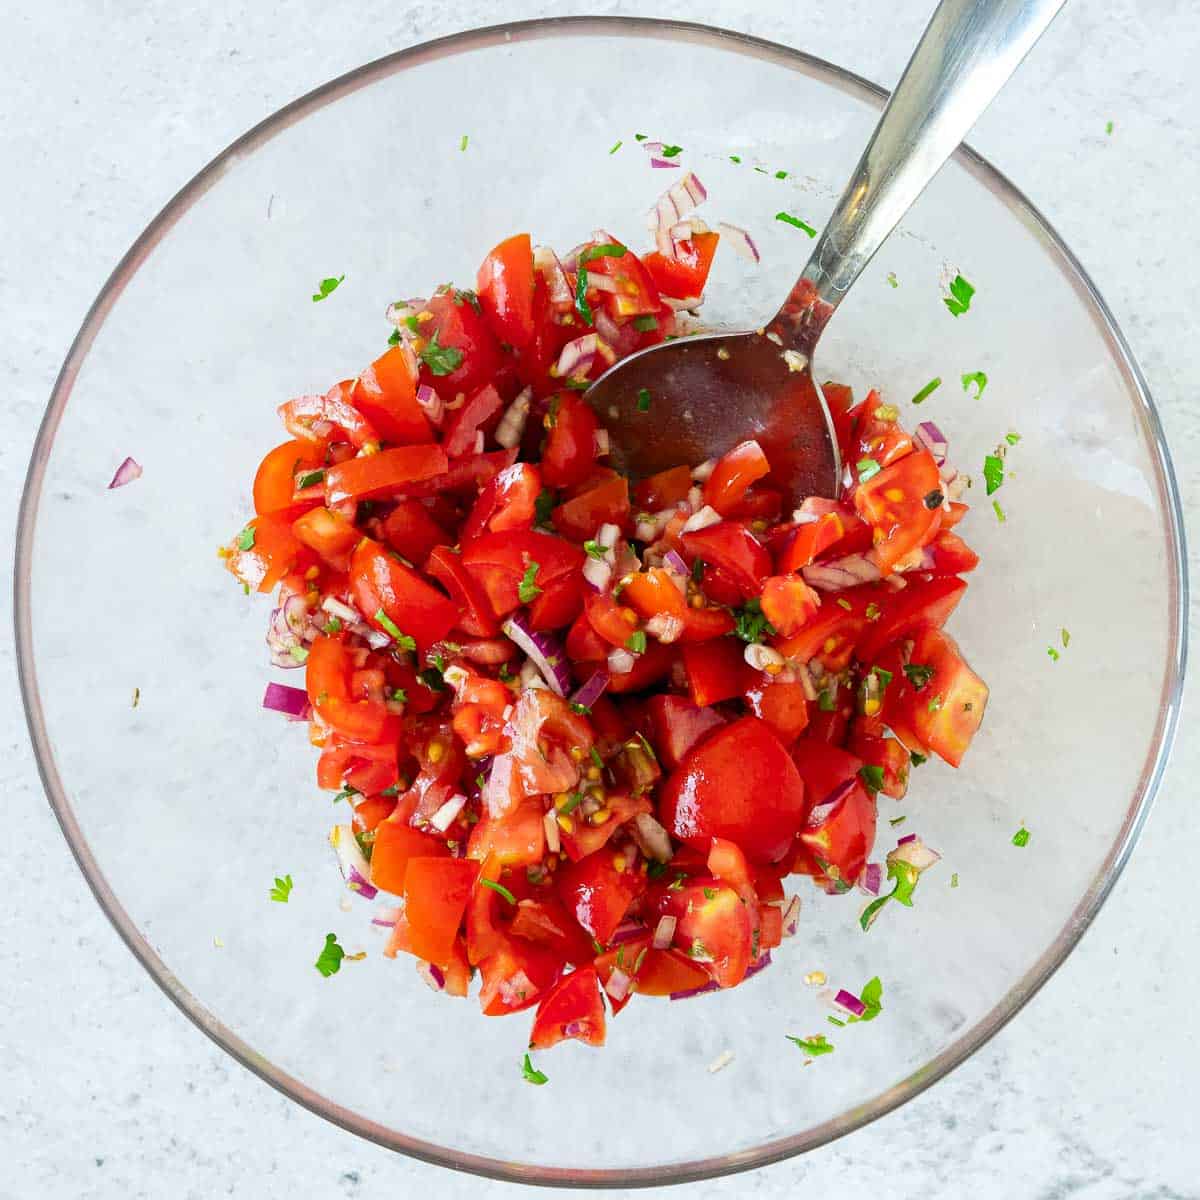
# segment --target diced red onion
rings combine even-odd
[[[620,527],[613,523],[604,523],[598,528],[596,540],[600,546],[610,550],[615,547],[620,535]]]
[[[856,553],[825,563],[810,564],[802,569],[802,575],[806,583],[819,590],[829,592],[839,591],[865,583],[878,581],[882,576],[878,566],[867,554]]]
[[[745,980],[760,972],[770,965],[772,961],[771,952],[768,950],[762,953],[758,959],[751,963],[746,972]]]
[[[685,218],[671,226],[669,232],[672,239],[677,242],[690,239],[695,235],[711,232],[709,228],[703,220],[693,216]]]
[[[562,348],[556,367],[557,374],[560,378],[585,377],[594,363],[598,350],[598,336],[593,332],[571,340]]]
[[[587,583],[598,592],[607,592],[611,583],[613,574],[613,565],[604,559],[596,559],[589,556],[585,561],[582,570],[582,574]]]
[[[309,709],[309,703],[306,691],[289,686],[272,682],[267,685],[262,704],[263,709],[280,712],[293,717],[299,718],[307,716]]]
[[[284,669],[292,669],[303,665],[307,658],[305,642],[311,640],[312,635],[309,629],[309,611],[305,599],[297,594],[290,594],[281,606],[272,611],[265,640],[269,648],[271,664]]]
[[[723,520],[722,516],[710,506],[704,504],[700,509],[692,514],[683,525],[681,532],[686,533],[704,529],[719,523]]]
[[[676,161],[655,157],[651,157],[650,164],[652,168],[661,169],[678,169],[681,165]]]
[[[559,828],[555,811],[551,810],[545,813],[543,819],[544,833],[547,849],[552,855],[560,852],[560,844]]]
[[[467,802],[467,797],[461,793],[453,796],[442,805],[429,819],[430,825],[444,834],[458,816]]]
[[[343,876],[350,888],[366,899],[374,899],[378,891],[370,882],[370,867],[355,838],[352,827],[348,825],[338,825],[332,829],[329,840],[336,853]]]
[[[674,311],[685,311],[694,309],[700,307],[703,302],[703,297],[699,296],[680,298],[669,297],[664,295],[660,300]]]
[[[423,384],[416,389],[416,400],[432,424],[436,427],[440,426],[445,414],[445,405],[443,400],[431,386]]]
[[[660,919],[653,935],[652,944],[653,948],[660,950],[668,949],[671,945],[674,938],[677,922],[677,918],[671,915],[664,915]]]
[[[547,690],[548,685],[536,663],[531,659],[527,658],[523,664],[518,674],[518,685],[520,690],[530,689],[537,690]]]
[[[646,141],[642,143],[642,149],[652,156],[660,156],[665,147],[665,143],[658,141]]]
[[[601,668],[596,670],[590,677],[571,697],[571,703],[590,708],[606,689],[610,681],[609,672]]]
[[[900,837],[896,845],[901,846],[909,844],[917,840],[917,834],[910,834]]]
[[[690,573],[689,569],[685,561],[682,557],[674,548],[667,550],[663,557],[665,566],[674,573],[686,579]]]
[[[587,288],[601,292],[615,294],[619,291],[618,284],[615,278],[595,272],[589,272],[587,278]]]
[[[793,936],[797,933],[799,917],[801,910],[801,898],[797,895],[793,895],[784,911],[782,923],[783,929],[783,936]]]
[[[913,434],[913,442],[920,448],[928,451],[934,459],[935,463],[940,467],[945,463],[948,449],[948,443],[945,436],[933,421],[924,421],[917,425]]]
[[[629,828],[635,841],[644,856],[658,862],[669,862],[674,855],[669,835],[664,826],[654,817],[647,813],[639,813],[631,820]]]
[[[390,635],[383,631],[370,628],[365,635],[365,639],[370,647],[377,650],[382,649],[388,646],[392,643],[392,639]]]
[[[675,614],[667,613],[658,613],[645,622],[645,631],[663,644],[671,644],[678,640],[684,631],[684,621]]]
[[[630,323],[618,325],[604,307],[597,307],[594,311],[594,323],[597,332],[605,343],[612,348],[614,355],[619,358],[625,357],[637,348],[639,333]],[[589,276],[590,281],[596,276]]]
[[[634,654],[624,648],[615,648],[607,655],[607,666],[611,674],[618,675],[625,674],[632,670],[636,662],[636,658]]]
[[[609,945],[621,945],[638,939],[646,933],[646,927],[639,922],[631,920],[624,920],[617,926],[609,940]]]
[[[545,279],[550,302],[553,308],[560,311],[568,311],[574,307],[574,297],[561,261],[551,248],[538,245],[533,252],[534,267]]]
[[[866,1011],[866,1005],[856,996],[841,988],[834,997],[835,1004],[856,1017],[861,1017]]]
[[[719,222],[718,229],[739,256],[756,263],[760,261],[760,253],[750,234],[744,228],[724,222]]]
[[[825,798],[811,809],[805,826],[810,830],[819,827],[835,808],[856,785],[856,778],[851,778],[842,782]]]
[[[605,990],[614,1001],[622,1001],[628,993],[632,980],[630,975],[619,967],[614,967],[605,985]]]
[[[126,457],[118,467],[108,487],[108,491],[124,486],[141,477],[144,469],[131,457]]]
[[[416,966],[417,972],[430,988],[436,992],[443,992],[445,988],[445,976],[441,968],[434,964],[418,959]]]
[[[382,926],[393,928],[401,915],[403,911],[401,907],[391,907],[378,909],[372,919],[372,925]]]
[[[344,622],[352,625],[361,623],[362,619],[357,611],[349,605],[332,596],[324,598],[321,606],[322,610],[338,618]]]
[[[698,987],[670,993],[669,998],[672,1001],[682,1000],[719,990],[719,986],[714,980]]]
[[[941,855],[927,846],[915,835],[910,835],[898,847],[887,854],[887,863],[903,862],[918,872],[926,870],[940,860]]]
[[[596,457],[604,457],[609,454],[611,448],[609,431],[604,428],[598,428],[594,434],[594,453]]]
[[[793,663],[789,669],[793,672],[795,680],[801,684],[806,700],[812,702],[818,700],[818,693],[806,664],[800,663]]]
[[[565,697],[571,686],[571,676],[562,645],[555,637],[547,633],[535,633],[530,629],[524,615],[516,613],[503,623],[503,631],[534,663],[551,690],[561,697]]]
[[[880,863],[869,863],[865,865],[858,881],[858,885],[862,891],[874,896],[878,896],[882,882],[882,868]]]

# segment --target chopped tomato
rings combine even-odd
[[[691,561],[698,559],[721,570],[747,598],[757,595],[765,578],[771,573],[771,559],[766,550],[742,522],[727,520],[706,528],[685,533],[682,538],[685,556]]]
[[[306,684],[309,700],[317,714],[336,732],[353,741],[372,742],[381,739],[388,722],[388,713],[382,699],[355,698],[351,692],[350,680],[353,664],[351,653],[343,642],[334,637],[319,635],[310,646],[306,667]]]
[[[877,718],[860,716],[853,723],[848,744],[849,751],[862,760],[865,766],[878,768],[881,773],[880,791],[891,798],[902,799],[907,791],[910,768],[910,754],[899,741],[885,734],[883,722]]]
[[[957,606],[967,588],[966,581],[951,577],[938,577],[927,581],[915,580],[899,592],[872,591],[871,595],[880,611],[878,619],[864,621],[858,643],[858,656],[868,663],[884,647],[905,637],[922,628],[940,628]]]
[[[469,859],[457,859],[436,856],[409,858],[404,877],[405,910],[413,953],[429,962],[445,967],[451,963],[454,943],[479,871],[479,864]]]
[[[773,647],[786,658],[802,663],[817,661],[829,672],[838,672],[845,669],[853,656],[857,640],[867,624],[867,618],[845,609],[829,598],[822,603],[815,616],[792,637],[772,639]]]
[[[327,469],[325,476],[326,502],[332,505],[348,500],[376,499],[399,493],[410,483],[433,478],[447,470],[448,462],[445,451],[436,444],[397,447],[374,454],[353,458]]]
[[[419,314],[421,381],[430,386],[450,403],[460,393],[468,395],[497,379],[503,364],[503,355],[496,339],[482,316],[482,306],[474,294],[448,289],[434,295],[428,302],[427,311],[433,314],[432,320],[422,322]]]
[[[339,385],[324,395],[305,395],[289,401],[280,406],[278,411],[286,428],[297,439],[324,446],[334,440],[344,440],[359,448],[379,441],[379,435],[374,427],[360,411],[346,400]]]
[[[496,388],[490,384],[486,384],[471,394],[460,407],[451,412],[442,433],[443,449],[449,458],[457,458],[470,451],[482,452],[483,443],[481,427],[499,414],[503,406],[503,402]]]
[[[702,876],[675,890],[661,889],[657,905],[659,913],[676,916],[674,944],[695,960],[704,963],[715,981],[723,988],[736,986],[744,977],[754,954],[753,939],[754,927],[749,909],[737,891],[715,879]]]
[[[476,287],[484,315],[498,340],[520,350],[526,349],[534,338],[534,271],[531,238],[527,232],[513,236],[500,243],[486,257],[477,274]]]
[[[924,667],[928,673],[923,687],[914,687],[909,717],[913,728],[922,742],[952,766],[958,766],[982,720],[988,699],[988,688],[963,660],[953,639],[939,629],[927,628],[917,636],[911,653],[909,675],[912,679],[913,667]]]
[[[410,370],[408,356],[398,347],[391,347],[364,370],[354,383],[338,385],[345,400],[359,409],[375,428],[384,441],[401,445],[428,443],[432,435],[430,424],[416,397],[416,380]]]
[[[603,944],[609,941],[635,898],[644,886],[641,876],[627,869],[628,864],[622,856],[605,851],[585,857],[581,861],[561,866],[555,874],[555,884],[559,897],[581,927],[589,934]]]
[[[281,513],[297,516],[318,502],[319,498],[298,502],[296,496],[299,481],[305,474],[320,471],[324,464],[324,453],[321,447],[309,442],[296,439],[286,442],[269,452],[258,467],[253,484],[253,500],[256,514]]]
[[[377,824],[371,859],[371,884],[394,895],[403,895],[406,873],[411,859],[450,856],[445,841],[414,828],[406,822],[389,819]]]
[[[532,1007],[556,982],[561,972],[561,961],[553,951],[521,939],[502,936],[496,949],[478,962],[482,983],[479,999],[483,1014],[490,1016],[498,1016]]]
[[[615,476],[556,507],[551,514],[554,527],[564,536],[579,541],[594,538],[601,524],[614,524],[623,529],[628,525],[631,511],[627,479]]]
[[[837,511],[831,511],[803,524],[796,525],[787,536],[777,553],[776,568],[782,575],[798,571],[835,546],[844,538],[847,532],[847,515]],[[853,521],[865,529],[865,524],[855,516]]]
[[[414,639],[418,650],[423,651],[446,636],[457,620],[457,611],[454,604],[410,567],[399,561],[377,543],[363,538],[353,553],[350,569],[350,583],[357,608],[373,626],[395,638],[397,629],[404,636]]]
[[[692,701],[695,705],[703,707],[740,696],[753,681],[756,674],[744,660],[744,643],[732,638],[720,639],[685,645],[682,649],[682,657]]]
[[[548,432],[541,462],[542,477],[550,488],[566,487],[583,481],[591,470],[595,457],[595,436],[599,423],[589,404],[573,392],[564,391],[552,396],[546,422]]]
[[[656,473],[637,483],[633,490],[633,498],[639,509],[650,512],[658,511],[676,504],[687,497],[693,482],[690,469],[684,465]]]
[[[794,576],[772,576],[763,582],[761,597],[761,606],[763,614],[779,634],[785,637],[794,636],[816,616],[821,603],[818,594],[802,580]]]
[[[876,801],[857,778],[848,782],[830,798],[813,807],[799,835],[799,840],[836,891],[846,891],[857,881],[873,848],[876,830]]]
[[[462,529],[461,540],[465,544],[487,531],[500,532],[511,529],[528,529],[533,525],[537,498],[541,490],[541,477],[536,467],[525,463],[518,463],[501,470],[482,486],[477,499]]]
[[[651,698],[646,707],[652,726],[651,738],[660,761],[669,769],[677,768],[691,748],[725,723],[724,718],[712,708],[698,706],[681,697],[660,694]]]
[[[876,561],[882,573],[889,574],[896,563],[934,537],[940,525],[942,500],[941,483],[937,466],[928,451],[916,451],[879,471],[855,489],[854,500],[857,511],[872,526]]]
[[[962,538],[945,528],[945,519],[943,516],[943,529],[928,547],[932,560],[931,573],[937,575],[958,575],[975,569],[979,562],[979,557]]]
[[[675,257],[669,258],[656,251],[641,256],[643,262],[660,293],[678,299],[701,297],[719,240],[719,234],[712,232],[696,234],[675,244]]]
[[[315,552],[337,570],[344,571],[349,566],[350,553],[361,538],[361,534],[354,523],[338,512],[322,507],[314,507],[293,522],[292,530],[297,539]]]
[[[774,680],[761,674],[759,680],[745,690],[744,697],[749,711],[767,723],[783,743],[790,744],[808,725],[808,707],[803,686],[799,683]]]
[[[285,511],[260,515],[251,519],[235,539],[225,559],[227,568],[248,588],[268,593],[286,575],[306,561],[311,561],[311,554],[293,532],[292,523]]]
[[[572,1038],[594,1046],[603,1046],[605,1039],[605,1017],[596,970],[588,966],[576,970],[561,979],[539,1004],[529,1042],[530,1049],[546,1049],[565,1039]]]
[[[843,459],[854,469],[861,460],[872,460],[882,467],[886,467],[913,451],[913,439],[897,424],[898,410],[893,406],[884,404],[878,392],[873,389],[860,406],[849,414],[853,424],[853,438],[844,443]]]
[[[531,796],[520,801],[513,811],[501,817],[493,817],[485,813],[472,830],[467,850],[468,856],[480,860],[492,858],[504,867],[522,867],[540,862],[545,852],[545,837],[542,804],[539,797]]]
[[[454,540],[438,522],[427,507],[418,500],[406,499],[397,502],[394,508],[383,520],[381,532],[384,541],[403,557],[414,563],[424,562],[435,547],[450,545]]]
[[[487,596],[475,577],[464,565],[461,554],[446,546],[434,547],[426,564],[426,571],[445,588],[457,610],[456,626],[474,637],[493,637],[499,632],[499,626]]]
[[[728,513],[742,498],[751,485],[769,473],[770,465],[759,443],[749,439],[737,445],[719,459],[704,486],[703,495],[704,502],[723,515]]]
[[[548,891],[537,899],[523,899],[518,902],[515,913],[509,927],[512,934],[549,947],[565,961],[577,966],[591,963],[594,953],[591,942],[554,894]]]
[[[522,604],[521,587],[532,566],[531,586],[543,589],[564,575],[578,570],[585,557],[583,550],[554,535],[534,530],[512,530],[481,535],[464,548],[461,562],[482,587],[497,618],[503,619]]]

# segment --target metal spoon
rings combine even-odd
[[[801,276],[775,317],[755,331],[699,335],[656,345],[620,361],[596,381],[585,395],[609,431],[613,465],[634,478],[719,456],[743,439],[757,438],[772,464],[772,479],[789,493],[793,504],[810,495],[837,496],[842,468],[825,401],[811,371],[812,357],[825,324],[874,254],[1020,63],[1066,0],[941,0]]]

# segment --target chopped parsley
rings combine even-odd
[[[479,881],[480,885],[487,887],[501,896],[511,905],[515,907],[518,904],[516,898],[510,890],[498,882],[490,880],[482,877]]]
[[[836,705],[835,694],[827,688],[821,691],[818,696],[818,707],[820,711],[827,712],[832,712],[836,710]]]
[[[269,898],[274,902],[287,903],[293,887],[293,879],[289,874],[283,877],[275,877],[274,884],[269,893]]]
[[[604,559],[607,550],[594,539],[588,539],[583,542],[583,547],[587,555],[594,559],[600,560]]]
[[[878,620],[881,615],[881,611],[878,605],[873,602],[869,602],[865,610],[865,616],[868,621],[873,621]]]
[[[1061,630],[1061,639],[1063,647],[1065,648],[1069,646],[1071,636],[1068,630],[1064,626]]]
[[[775,178],[781,180],[788,178],[789,173],[788,171],[780,169],[775,172]]]
[[[577,269],[575,296],[576,309],[586,324],[591,325],[593,321],[593,314],[586,297],[588,272],[582,267],[582,258]]]
[[[993,500],[993,508],[998,521],[1001,523],[1005,523],[1007,518],[1004,511],[997,500]]]
[[[578,792],[573,792],[568,797],[566,801],[560,807],[556,806],[560,815],[569,815],[581,802],[583,798],[582,793]]]
[[[1114,122],[1110,120],[1106,122],[1105,130],[1105,134],[1111,136],[1114,130]]]
[[[429,690],[435,692],[444,692],[448,690],[443,677],[442,671],[435,666],[430,666],[425,668],[418,673],[418,680]]]
[[[239,550],[247,551],[253,548],[255,544],[255,531],[253,527],[247,525],[239,534],[237,538],[237,545]]]
[[[734,635],[748,643],[761,642],[764,636],[773,635],[777,632],[762,612],[760,599],[756,598],[750,600],[739,610],[734,613],[735,620]]]
[[[542,490],[535,501],[535,524],[544,525],[550,521],[552,511],[556,505],[556,501],[554,493],[548,490]]]
[[[644,413],[649,411],[651,404],[651,395],[650,390],[644,387],[639,389],[637,396],[637,402],[636,407],[638,412]]]
[[[522,1068],[522,1074],[525,1081],[532,1084],[539,1086],[543,1085],[548,1082],[548,1076],[544,1073],[534,1067],[531,1061],[530,1055],[527,1052],[524,1057]]]
[[[730,161],[736,164],[741,164],[742,160],[740,156],[736,155],[730,155],[729,158]]]
[[[518,585],[518,594],[521,604],[531,604],[542,593],[542,589],[536,584],[535,580],[540,564],[531,560],[528,565],[523,576]]]
[[[912,766],[916,767],[921,765],[928,761],[928,756],[914,751],[910,753],[910,762]]]
[[[986,455],[984,461],[983,472],[986,483],[986,494],[991,495],[1002,485],[1004,478],[1004,464],[1003,459],[996,455]]]
[[[950,296],[942,298],[944,303],[953,316],[958,317],[969,310],[975,289],[961,274],[957,274],[949,286]]]
[[[816,229],[801,219],[785,211],[781,211],[776,214],[775,219],[790,225],[801,230],[811,238],[815,237],[817,232]]]
[[[623,144],[623,140],[618,139],[609,150],[609,155],[615,154],[620,149]]]
[[[627,252],[626,247],[616,243],[606,243],[593,246],[589,246],[580,252],[577,260],[579,265],[583,265],[598,258],[605,257],[623,257]]]
[[[466,150],[468,145],[469,139],[467,134],[462,134],[459,148],[461,152]]]
[[[658,328],[658,320],[654,315],[647,315],[636,316],[632,323],[635,330],[642,332],[646,332],[654,330]]]
[[[875,459],[869,458],[863,458],[858,461],[856,465],[856,469],[860,483],[864,483],[879,473],[882,469],[879,463]]]
[[[928,382],[920,391],[913,396],[912,401],[914,405],[920,404],[932,394],[937,388],[941,386],[942,381],[940,377],[935,377]]]
[[[571,702],[570,705],[571,710],[578,715],[590,716],[592,711],[588,706],[575,702]]]
[[[716,898],[717,894],[717,889],[706,886],[702,888],[705,898],[710,901]]]
[[[336,616],[330,616],[323,626],[323,632],[330,635],[335,634],[341,631],[343,626],[341,620]]]
[[[640,655],[646,651],[647,643],[647,634],[643,631],[639,630],[631,633],[625,644],[626,648],[632,652]]]
[[[407,703],[408,698],[406,690],[402,688],[395,687],[390,689],[389,695],[389,699],[398,703]]]
[[[386,613],[381,606],[376,612],[373,619],[390,635],[398,648],[405,651],[416,652],[416,640],[405,634]]]
[[[482,307],[477,293],[471,289],[464,289],[454,288],[451,294],[452,300],[456,307],[461,307],[464,303],[469,305],[477,315],[482,316]]]
[[[1030,832],[1022,826],[1013,836],[1012,841],[1012,845],[1024,848],[1028,843],[1030,839]]]
[[[888,284],[894,289],[899,287],[899,282],[894,272],[889,272],[886,277]]]
[[[928,702],[927,709],[929,713],[936,713],[942,709],[944,702],[942,694],[938,693],[933,696]]]
[[[324,946],[314,965],[321,975],[327,978],[337,973],[345,956],[345,952],[338,942],[334,933],[329,933],[326,937]]]
[[[429,342],[421,351],[419,357],[430,369],[433,374],[438,377],[449,375],[462,364],[464,356],[462,350],[455,347],[443,347],[438,342],[436,330]]]
[[[975,399],[981,398],[988,383],[988,377],[986,373],[982,371],[976,371],[974,372],[964,373],[961,377],[963,390],[969,392],[971,385],[975,385],[977,389],[975,395]]]
[[[593,745],[590,749],[590,756],[593,762],[598,768],[603,769],[604,765],[604,761],[597,748]]]
[[[344,274],[339,277],[329,277],[321,280],[318,292],[313,294],[311,298],[313,302],[318,302],[323,300],[335,291],[340,284],[345,280]]]
[[[647,141],[647,135],[639,133],[635,135],[635,140],[639,142]]]
[[[1010,432],[1005,435],[1005,441],[1011,446],[1017,445],[1021,439],[1019,434],[1015,432]]]
[[[858,774],[868,789],[873,793],[879,792],[883,786],[884,778],[884,772],[883,767],[875,764],[866,764],[859,769]]]
[[[951,874],[950,887],[953,888],[957,888],[959,885],[959,877],[957,872]]]
[[[838,606],[847,611],[853,611],[853,604],[847,599],[843,597],[839,597],[837,601]]]
[[[907,817],[905,814],[897,817],[889,819],[889,824],[893,827],[898,826],[906,821]]]
[[[325,471],[323,467],[315,470],[304,473],[296,480],[296,486],[298,490],[303,490],[322,482],[325,477]]]
[[[682,151],[682,146],[676,145],[664,145],[660,152],[662,157],[667,158],[676,158]]]
[[[859,995],[859,1000],[863,1003],[865,1011],[861,1016],[851,1016],[848,1023],[867,1022],[873,1020],[882,1012],[882,984],[880,978],[876,975],[862,989]]]
[[[1047,647],[1047,655],[1055,662],[1059,661],[1060,655],[1057,649],[1052,646]]]
[[[822,1033],[806,1038],[802,1038],[791,1035],[785,1035],[789,1041],[793,1043],[812,1058],[834,1052],[834,1047]]]
[[[358,789],[347,784],[343,789],[336,794],[333,800],[335,804],[343,800],[351,800],[353,796],[361,794]]]

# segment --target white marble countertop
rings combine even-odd
[[[931,0],[812,0],[804,6],[713,0],[697,9],[611,0],[541,6],[516,0],[466,0],[456,7],[362,0],[357,5],[219,0],[211,4],[101,5],[72,1],[10,8],[0,49],[0,230],[0,374],[6,435],[0,442],[4,524],[10,528],[34,430],[69,341],[109,270],[159,206],[213,154],[249,126],[316,83],[393,49],[472,25],[543,14],[594,11],[692,17],[800,46],[888,85],[894,81],[932,6]],[[295,1196],[511,1196],[520,1191],[411,1162],[343,1133],[283,1098],[231,1061],[183,1018],[136,965],[92,900],[61,838],[33,770],[7,636],[0,650],[0,793],[7,835],[0,846],[0,876],[8,882],[0,945],[0,1198]],[[893,1197],[1120,1200],[1200,1197],[1200,1039],[1196,1037],[1200,920],[1191,860],[1200,847],[1191,785],[1200,769],[1200,744],[1186,725],[1143,841],[1103,912],[1068,963],[1011,1025],[955,1074],[891,1116],[806,1158],[692,1189],[703,1197],[875,1194]],[[1200,503],[1200,350],[1192,302],[1200,267],[1195,209],[1200,190],[1199,10],[1190,0],[1114,0],[1071,4],[970,140],[1022,186],[1082,258],[1129,336],[1162,411],[1191,521]]]

